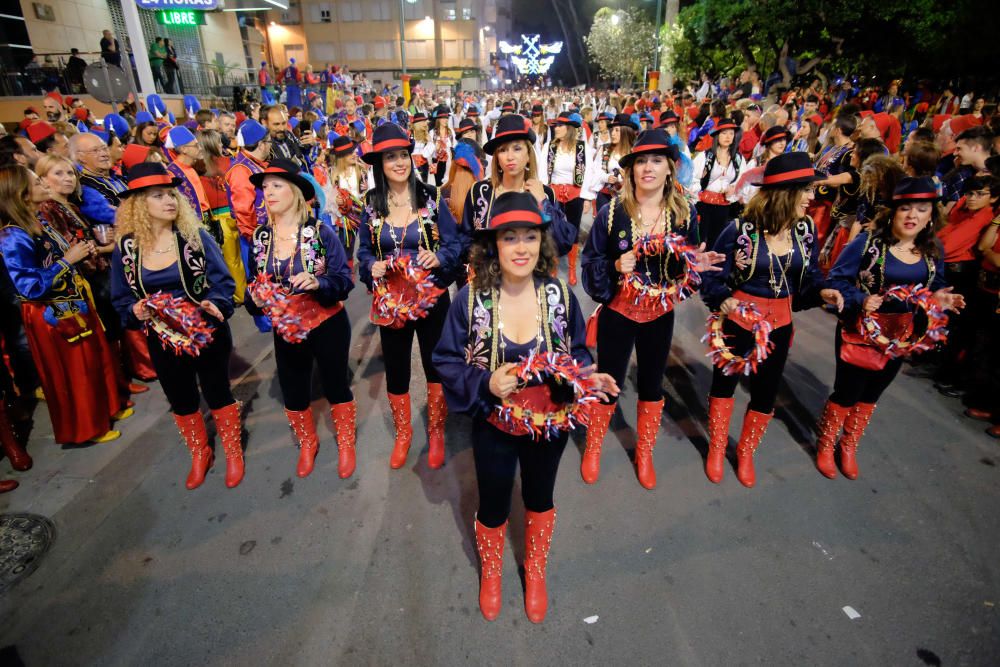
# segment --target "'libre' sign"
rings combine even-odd
[[[201,11],[214,10],[218,9],[220,5],[220,0],[135,0],[138,7],[151,10],[168,10],[172,9],[183,10],[197,10]]]
[[[206,21],[203,12],[191,10],[160,10],[155,13],[157,23],[169,26],[192,26],[205,25]]]

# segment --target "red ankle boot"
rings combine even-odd
[[[428,464],[431,469],[438,469],[443,465],[445,456],[444,439],[445,424],[447,416],[447,405],[444,397],[442,384],[438,383],[427,383],[428,434],[429,447],[428,458]]]
[[[708,425],[709,447],[705,465],[706,476],[714,483],[720,483],[724,476],[725,454],[728,443],[728,436],[731,417],[734,407],[734,399],[709,397],[709,420]]]
[[[186,481],[186,488],[190,490],[198,488],[203,482],[208,471],[214,463],[214,454],[209,446],[204,419],[200,411],[189,415],[173,415],[175,423],[192,456],[192,466]]]
[[[410,401],[410,395],[408,393],[400,395],[387,394],[396,432],[394,446],[390,460],[391,468],[398,469],[405,465],[412,438],[412,431]]]
[[[333,422],[335,426],[338,450],[338,476],[343,479],[349,478],[355,470],[356,466],[356,404],[354,400],[347,403],[333,405],[331,409]]]
[[[17,471],[26,471],[32,467],[33,461],[24,448],[17,439],[8,415],[4,401],[0,397],[0,446],[10,462],[12,468]]]
[[[833,479],[837,474],[837,469],[834,457],[835,446],[837,437],[851,409],[843,407],[828,400],[818,424],[819,433],[817,443],[817,453],[816,464],[817,468],[826,478]]]
[[[540,623],[544,620],[547,610],[546,569],[556,514],[555,508],[541,513],[526,511],[524,569],[525,567],[525,612],[530,621],[534,623]]]
[[[864,433],[865,429],[869,423],[876,406],[872,404],[857,403],[851,410],[844,423],[844,432],[840,441],[840,468],[845,477],[853,480],[857,478],[859,474],[856,457],[856,453],[859,442]]]
[[[222,444],[226,459],[227,466],[225,478],[225,483],[228,488],[233,488],[239,485],[244,476],[244,462],[242,446],[242,440],[241,403],[237,401],[221,409],[211,411],[216,423],[216,429]]]
[[[577,263],[579,252],[579,244],[574,244],[567,255],[568,275],[568,284],[574,287],[577,283],[577,278],[576,274],[577,270]]]
[[[314,468],[315,458],[318,452],[319,442],[311,406],[304,410],[296,411],[285,409],[285,413],[289,423],[299,443],[299,455],[296,472],[298,477],[303,478],[311,474]]]
[[[656,474],[653,462],[653,451],[661,421],[664,399],[657,401],[637,401],[637,441],[635,453],[635,461],[638,480],[642,486],[648,490],[653,490],[656,486]]]
[[[594,402],[588,408],[590,422],[587,429],[586,445],[581,464],[581,477],[588,484],[593,484],[598,480],[600,469],[600,460],[603,442],[608,430],[609,424],[615,410],[615,403],[607,404],[599,402]]]
[[[502,604],[502,570],[505,540],[506,522],[497,528],[489,528],[482,524],[477,519],[474,524],[476,542],[481,564],[481,571],[479,601],[481,613],[486,620],[493,621],[498,617]]]
[[[756,480],[753,459],[754,454],[762,439],[772,415],[748,410],[745,416],[740,439],[737,449],[738,460],[737,477],[744,486],[751,488],[755,485]]]

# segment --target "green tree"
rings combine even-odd
[[[613,10],[607,7],[603,7],[596,12],[589,34],[584,39],[591,57],[605,77],[624,82],[641,81],[647,67],[652,67],[656,44],[654,27],[638,10],[631,8],[623,10]]]

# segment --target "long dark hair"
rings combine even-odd
[[[374,187],[366,193],[366,203],[371,206],[375,213],[383,218],[389,215],[389,207],[388,203],[389,187],[382,160],[377,160],[372,166],[373,173]],[[408,181],[408,190],[414,209],[424,208],[431,199],[435,197],[437,192],[435,187],[424,184],[416,178],[416,170],[411,163],[411,171]]]
[[[946,224],[947,220],[944,210],[939,203],[934,203],[932,210],[931,219],[926,227],[918,233],[914,241],[914,246],[924,257],[935,261],[941,257],[941,251],[936,232]],[[882,208],[872,221],[874,229],[872,233],[873,239],[884,244],[888,247],[895,245],[898,241],[892,230],[896,207],[891,208]]]

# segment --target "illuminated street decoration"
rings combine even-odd
[[[522,76],[544,76],[549,70],[555,59],[555,54],[561,53],[563,42],[555,42],[548,44],[539,44],[540,37],[537,33],[533,35],[521,35],[522,44],[514,46],[502,41],[499,44],[501,52],[509,56],[515,67]]]

